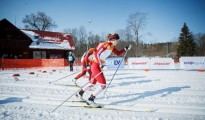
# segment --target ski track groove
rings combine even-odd
[[[109,105],[105,104],[109,107],[108,108],[111,106],[112,108],[113,106],[117,108],[129,108],[124,110],[132,110],[136,109],[136,110],[140,108],[141,109],[147,110],[150,109],[154,110],[154,112],[161,113],[172,113],[189,114],[193,114],[193,113],[197,115],[204,115],[205,109],[205,107],[201,106],[186,106],[181,105],[176,106],[163,104],[158,105],[152,104],[144,104],[126,105]],[[55,99],[35,97],[26,97],[20,96],[23,98],[18,101],[14,100],[13,102],[21,102],[31,104],[38,104],[51,105],[55,107],[56,106],[60,104],[65,100],[61,99]],[[68,101],[63,105],[66,106],[71,106],[76,105],[82,106],[84,105],[80,103],[79,105],[78,103],[76,104],[72,102]],[[0,99],[4,99],[4,97],[0,97]],[[12,102],[12,100],[8,101],[11,102]],[[186,109],[186,112],[182,112],[185,111]],[[102,104],[104,103],[99,103]],[[98,110],[100,110],[99,108]],[[102,110],[104,110],[103,108]],[[139,110],[138,112],[140,112]]]
[[[174,76],[169,78],[169,80],[165,79],[162,84],[160,80],[165,78],[165,75],[158,79],[157,75],[164,74],[167,72],[158,73],[154,74],[153,78],[151,72],[140,74],[133,74],[127,79],[123,79],[125,74],[130,74],[119,70],[119,74],[112,83],[106,94],[109,98],[105,100],[105,95],[104,97],[101,93],[96,101],[98,103],[105,104],[108,106],[128,107],[132,107],[132,109],[143,108],[152,108],[156,114],[175,114],[173,115],[181,114],[185,116],[187,115],[200,116],[199,118],[205,118],[205,90],[204,86],[205,82],[196,79],[195,81],[191,80],[186,81],[183,76],[175,80]],[[46,105],[44,106],[50,105],[50,109],[54,108],[65,100],[79,88],[68,86],[64,86],[49,84],[49,80],[54,80],[64,76],[55,77],[51,78],[53,74],[47,73],[48,74],[39,73],[39,80],[33,80],[32,76],[24,77],[29,72],[23,72],[23,76],[19,77],[20,81],[14,81],[10,74],[16,73],[14,72],[7,72],[1,73],[0,71],[0,75],[4,75],[4,77],[0,79],[0,101],[11,103],[17,103],[37,106]],[[59,84],[64,83],[69,84],[73,83],[66,78],[65,78]],[[62,107],[68,107],[74,104],[70,102],[66,102]],[[112,70],[109,74],[104,74],[108,76],[108,84],[113,72]],[[197,75],[188,74],[188,78],[189,76],[194,80]],[[86,80],[78,81],[82,85],[86,82]],[[9,104],[0,104],[2,108]],[[171,93],[165,90],[169,90],[170,87],[173,91]],[[201,75],[200,79],[205,79],[205,77]],[[36,84],[29,84],[29,81],[31,81]],[[7,80],[13,80],[13,82],[7,82]],[[74,108],[80,110],[83,108]],[[70,100],[74,99],[73,96]],[[62,74],[66,74],[63,71]],[[45,78],[41,78],[42,75]],[[180,82],[179,79],[183,79]],[[123,74],[120,75],[121,71]],[[25,80],[28,78],[30,80]],[[191,84],[193,86],[188,86]],[[157,71],[153,71],[154,73]],[[14,90],[18,89],[18,91]]]

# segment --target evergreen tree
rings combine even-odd
[[[178,57],[185,56],[194,56],[196,51],[196,43],[194,41],[192,34],[189,30],[189,29],[186,24],[185,22],[181,30],[181,32],[179,38],[177,51],[177,55]]]

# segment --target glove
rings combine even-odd
[[[88,65],[85,66],[87,67],[85,68],[90,69],[90,66]]]
[[[128,45],[130,46],[126,46],[125,49],[126,51],[131,49],[132,45]]]
[[[103,69],[103,67],[106,65],[101,65],[100,68]]]

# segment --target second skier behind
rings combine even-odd
[[[97,50],[95,48],[91,48],[86,52],[85,52],[81,59],[82,68],[82,72],[77,75],[72,81],[73,81],[76,86],[78,84],[76,83],[78,79],[87,74],[85,73],[88,72],[89,76],[89,82],[91,78],[91,70],[90,67],[92,58],[93,60],[94,54],[94,52]]]

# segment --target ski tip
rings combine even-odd
[[[101,106],[97,106],[97,108],[104,108]]]
[[[159,109],[149,109],[145,112],[155,112]]]
[[[86,103],[86,101],[82,100],[73,100],[70,102],[79,102]]]
[[[86,108],[104,108],[101,106],[95,106],[97,107],[91,106],[83,106]]]

